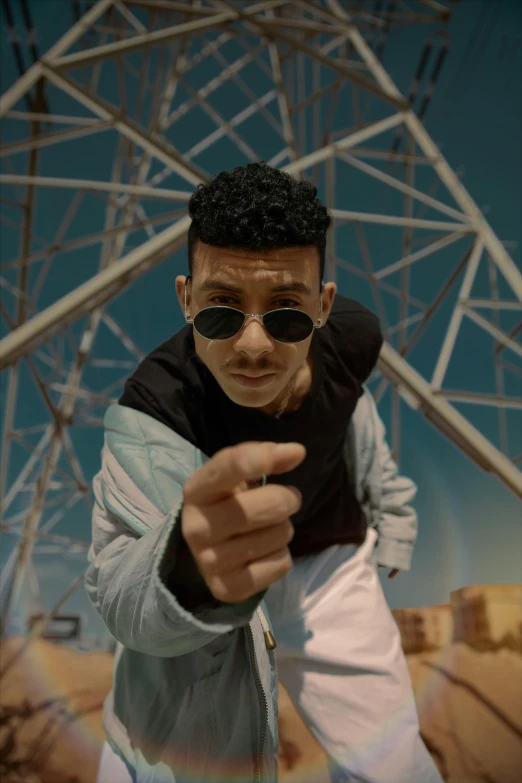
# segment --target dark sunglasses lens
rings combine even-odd
[[[194,324],[197,331],[205,338],[211,340],[223,340],[228,339],[236,334],[241,328],[245,317],[242,313],[231,308],[221,307],[209,307],[198,312],[194,319]]]
[[[267,313],[264,318],[265,327],[271,336],[276,340],[285,343],[295,343],[300,342],[309,337],[313,330],[313,321],[306,313],[296,310],[280,310]]]

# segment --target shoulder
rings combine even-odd
[[[358,328],[372,333],[381,334],[380,323],[378,317],[374,312],[358,301],[339,294],[336,294],[330,315],[328,321],[333,330],[342,331],[347,329]]]
[[[185,327],[156,348],[145,357],[125,383],[123,392],[119,400],[119,405],[134,409],[153,417],[185,437],[189,440],[193,440],[193,434],[189,425],[191,404],[194,397],[194,390],[198,383],[198,377],[192,333],[189,327]]]
[[[328,344],[335,355],[347,365],[361,383],[365,382],[376,364],[383,340],[382,332],[379,320],[375,313],[356,300],[337,294],[329,317],[323,330],[323,340]]]
[[[149,353],[140,363],[126,381],[120,404],[130,396],[130,390],[137,386],[141,386],[155,396],[175,388],[183,379],[183,368],[190,352],[187,337],[182,329]]]

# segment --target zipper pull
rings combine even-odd
[[[266,648],[268,650],[274,650],[277,646],[277,644],[273,635],[270,630],[266,630],[265,632],[264,630],[264,636]]]
[[[264,614],[260,606],[258,606],[256,612],[260,621],[263,631],[266,649],[270,651],[275,649],[277,646],[275,639],[269,627],[268,623]]]

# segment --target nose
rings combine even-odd
[[[236,351],[245,353],[254,358],[267,353],[271,353],[274,349],[273,340],[266,331],[260,318],[249,317],[246,322],[235,342],[234,347]]]

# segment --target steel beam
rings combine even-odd
[[[112,4],[114,0],[99,0],[85,15],[82,19],[77,22],[45,55],[46,60],[51,62],[62,55],[84,34],[86,29],[98,19]],[[4,115],[43,75],[43,66],[44,58],[36,63],[0,97],[0,118]]]
[[[189,202],[192,192],[157,188],[132,184],[76,179],[22,175],[0,174],[0,184],[27,185],[34,185],[46,187],[70,188],[75,190],[96,191],[103,191],[121,194],[137,195],[147,198],[175,201]]]
[[[496,474],[511,491],[522,499],[522,475],[509,459],[497,449],[463,416],[439,394],[435,392],[428,382],[403,358],[386,342],[382,348],[379,360],[379,366],[383,373],[397,386],[411,406],[420,412],[453,443],[486,471]]]
[[[168,142],[152,138],[136,123],[127,118],[123,118],[120,113],[107,102],[98,97],[93,97],[85,92],[82,87],[63,75],[57,73],[46,66],[43,66],[43,73],[49,81],[82,104],[105,121],[111,121],[115,129],[132,141],[160,160],[173,171],[195,186],[207,180],[207,175],[192,164],[185,161]]]
[[[147,270],[164,259],[167,254],[172,254],[178,251],[186,241],[186,235],[191,219],[187,216],[132,251],[117,263],[99,272],[95,276],[15,330],[0,341],[0,370],[11,365],[35,346],[68,324],[118,295],[127,286]]]
[[[483,216],[480,210],[445,159],[414,112],[410,110],[404,113],[404,122],[426,157],[433,161],[432,165],[442,181],[464,213],[469,217],[472,224],[483,239],[486,247],[518,298],[522,301],[522,273],[517,268],[504,247]],[[336,19],[343,19],[347,24],[347,33],[354,47],[371,71],[381,88],[396,98],[403,97],[391,78],[355,26],[351,24],[350,16],[342,8],[337,0],[326,0]]]

